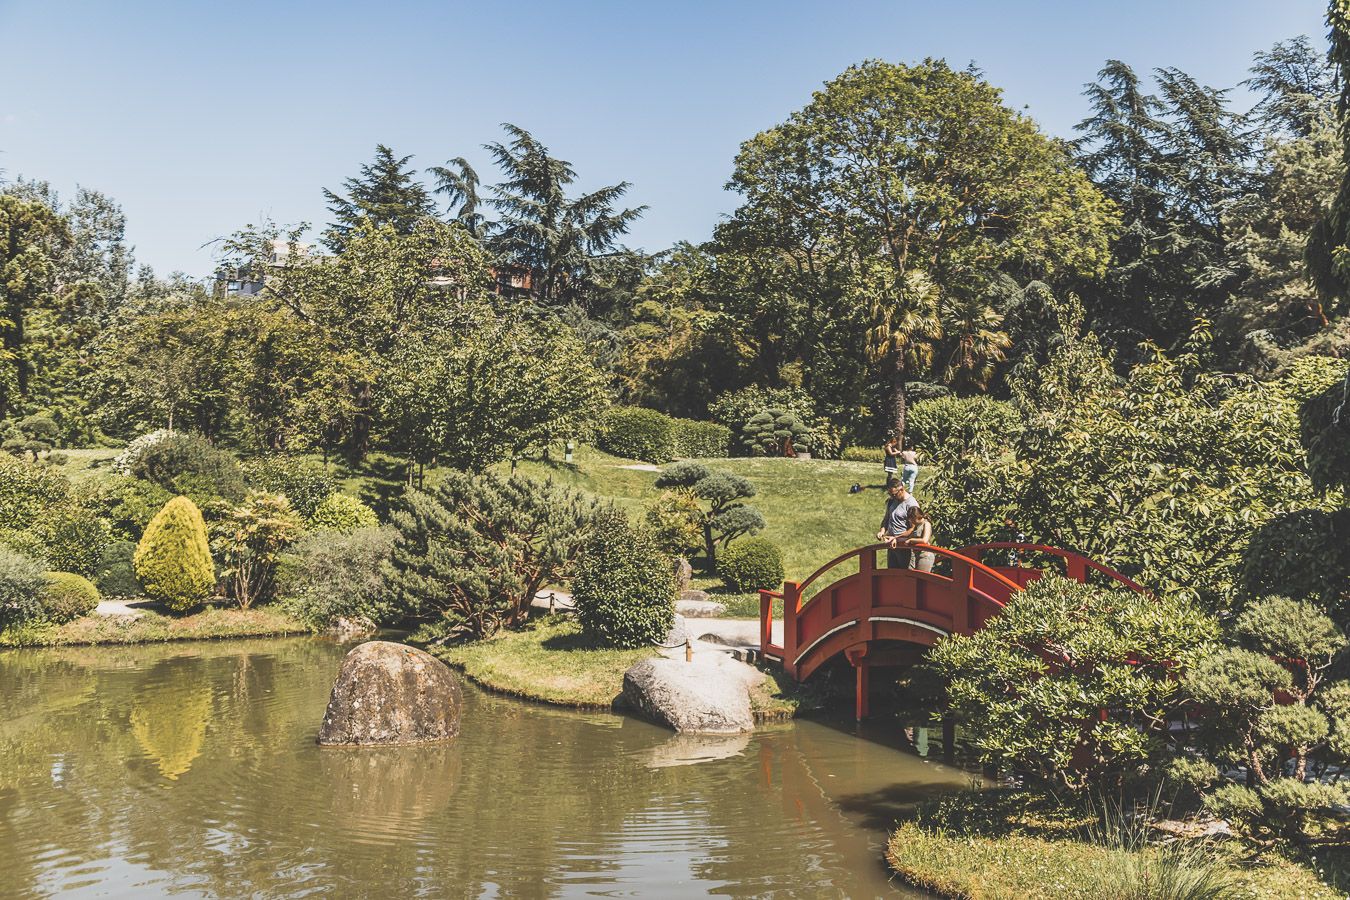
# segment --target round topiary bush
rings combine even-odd
[[[578,620],[585,638],[601,646],[631,648],[661,642],[673,624],[676,583],[671,561],[647,534],[633,529],[622,512],[611,509],[598,514],[581,556],[579,568],[572,585]]]
[[[51,572],[46,575],[47,583],[43,598],[43,618],[54,624],[62,624],[93,613],[100,600],[99,590],[89,580],[78,574],[67,572]]]
[[[310,527],[315,530],[326,530],[349,534],[359,529],[376,528],[379,524],[378,518],[371,508],[356,498],[340,493],[333,493],[319,503],[309,520]]]
[[[781,554],[776,544],[765,538],[749,538],[732,543],[717,559],[717,570],[730,590],[743,593],[780,587],[783,581],[784,571]]]
[[[133,560],[136,574],[147,596],[162,603],[174,612],[184,612],[201,602],[210,594],[215,583],[215,575],[205,524],[198,506],[186,497],[179,496],[170,501],[150,522],[136,548]]]
[[[603,415],[598,431],[598,441],[600,449],[617,456],[658,464],[670,461],[675,455],[676,434],[674,422],[667,416],[657,411],[639,407],[613,407]]]

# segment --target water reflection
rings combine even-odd
[[[602,893],[666,896],[895,896],[880,860],[884,831],[915,800],[965,784],[965,775],[899,752],[883,739],[861,739],[838,729],[805,722],[729,739],[683,738],[642,722],[602,713],[580,714],[467,691],[463,735],[449,744],[372,750],[316,747],[313,740],[344,648],[312,639],[0,653],[0,885],[19,896],[76,895],[298,896],[321,890],[338,894],[558,897]]]

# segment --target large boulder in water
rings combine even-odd
[[[343,660],[317,740],[320,745],[393,745],[440,741],[456,736],[459,731],[462,695],[457,679],[446,665],[425,652],[405,645],[373,640],[353,648]]]
[[[765,677],[762,673],[719,652],[703,652],[696,655],[693,662],[662,657],[639,661],[624,673],[622,703],[644,717],[682,733],[707,734],[733,734],[753,731],[754,723],[749,694],[750,688]]]

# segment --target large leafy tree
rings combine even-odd
[[[618,243],[646,207],[621,208],[617,206],[632,185],[625,181],[576,196],[568,196],[568,189],[577,178],[571,163],[551,155],[547,147],[525,129],[505,123],[508,143],[494,142],[486,145],[504,178],[492,187],[491,203],[499,213],[487,243],[500,260],[527,269],[532,279],[531,293],[548,306],[586,302],[588,290],[606,256],[628,254]],[[437,173],[453,200],[466,201],[471,184],[463,167],[457,172]]]
[[[746,198],[738,217],[767,223],[787,239],[813,242],[825,248],[850,273],[844,301],[858,310],[868,329],[868,345],[885,367],[889,384],[889,418],[898,432],[904,429],[907,384],[917,365],[926,364],[942,331],[941,306],[944,297],[980,298],[1001,271],[1041,275],[1100,272],[1107,260],[1107,239],[1116,219],[1111,205],[1072,164],[1064,148],[1002,102],[1001,92],[971,71],[955,71],[941,61],[927,60],[915,66],[871,61],[847,69],[783,124],[755,136],[742,146],[730,186]],[[968,323],[984,317],[967,312],[961,317]]]
[[[341,194],[325,188],[324,193],[334,220],[324,235],[325,243],[336,253],[344,250],[351,231],[364,221],[379,227],[388,226],[401,235],[411,234],[420,220],[435,213],[435,205],[427,190],[416,179],[414,170],[407,167],[411,156],[397,157],[389,147],[379,143],[373,162],[361,166],[359,175],[345,180]]]
[[[1218,610],[1232,605],[1251,537],[1276,515],[1311,504],[1314,494],[1298,439],[1297,405],[1279,386],[1215,373],[1204,368],[1209,335],[1198,330],[1181,353],[1167,354],[1153,346],[1123,383],[1112,373],[1112,360],[1092,333],[1082,333],[1082,308],[1071,302],[1059,304],[1060,340],[1043,364],[1028,363],[1012,378],[1013,404],[1019,420],[1013,430],[998,424],[999,434],[972,434],[967,445],[951,450],[927,484],[928,504],[940,529],[955,545],[997,539],[1004,517],[1013,517],[1030,539],[1077,550],[1119,569],[1150,588],[1189,595]]]
[[[47,205],[0,193],[0,418],[4,417],[28,392],[33,369],[27,344],[29,324],[35,315],[53,302],[56,283],[56,267],[62,247],[69,241],[69,230],[65,222]]]

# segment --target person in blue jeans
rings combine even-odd
[[[911,447],[900,452],[900,456],[903,466],[901,472],[902,480],[905,484],[908,492],[913,495],[915,485],[919,472],[917,461],[918,452]]]

